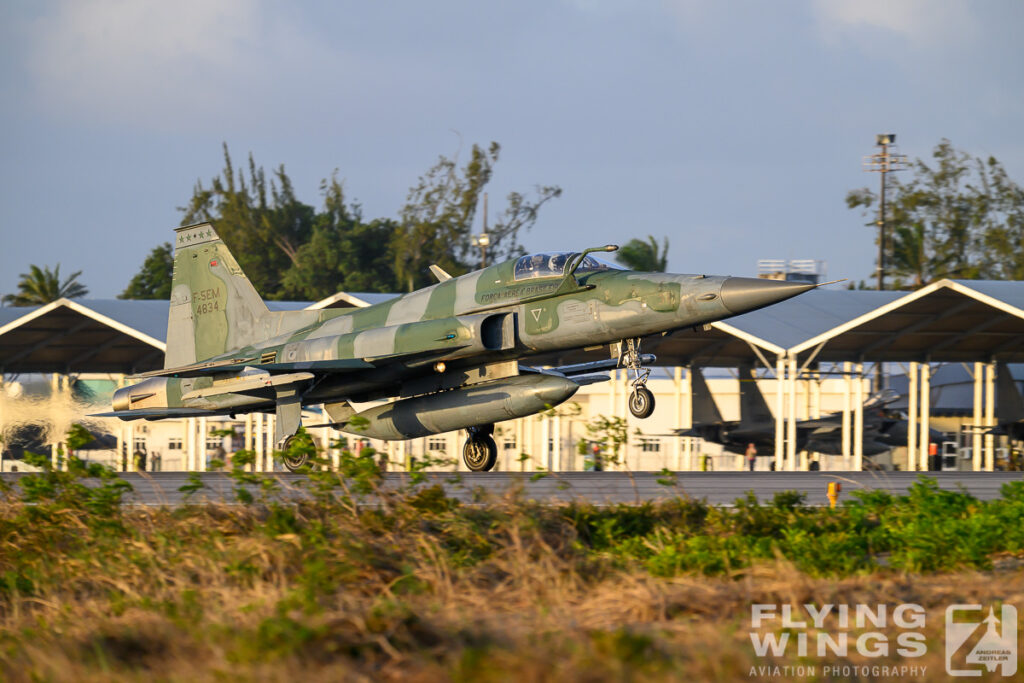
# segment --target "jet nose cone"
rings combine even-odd
[[[741,314],[768,306],[785,300],[815,288],[812,284],[756,278],[730,277],[724,281],[720,293],[723,305],[734,314]]]

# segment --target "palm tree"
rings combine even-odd
[[[647,272],[665,272],[667,268],[667,253],[669,244],[666,236],[660,248],[654,237],[649,234],[647,242],[634,238],[621,247],[615,257],[618,262],[633,270]]]
[[[88,294],[87,288],[77,280],[83,271],[78,271],[70,275],[62,283],[60,279],[60,263],[52,270],[47,266],[41,268],[33,264],[30,268],[30,272],[21,274],[21,279],[18,284],[18,293],[4,296],[2,300],[4,304],[15,306],[25,306],[42,305],[56,300],[60,298],[79,298]]]

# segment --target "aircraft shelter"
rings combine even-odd
[[[694,329],[643,339],[643,352],[657,354],[657,365],[672,369],[674,401],[658,410],[674,410],[673,424],[684,429],[692,423],[691,367],[754,368],[760,377],[776,380],[773,410],[776,430],[774,459],[775,469],[802,469],[808,466],[807,454],[796,453],[797,396],[806,398],[808,418],[821,417],[820,388],[824,378],[840,378],[845,388],[842,413],[843,457],[851,469],[862,470],[863,403],[876,368],[883,362],[904,369],[909,381],[907,396],[909,468],[927,469],[930,415],[930,377],[936,364],[960,363],[974,378],[971,469],[993,470],[995,457],[994,437],[986,432],[994,425],[995,363],[1024,363],[1024,282],[941,280],[914,292],[835,290],[818,289],[772,307]],[[162,367],[167,309],[164,301],[62,300],[37,308],[0,308],[0,377],[33,373],[50,374],[54,393],[69,392],[69,377],[106,372],[122,384],[126,375]],[[317,303],[267,302],[273,310],[367,306],[394,295],[339,293]],[[273,415],[254,414],[246,417],[245,447],[256,450],[264,468],[270,455],[265,435],[272,430]],[[204,446],[205,417],[184,421],[185,468],[196,469]],[[607,346],[587,351],[545,356],[540,363],[558,365],[605,358]],[[608,387],[610,409],[623,411],[628,387],[624,371],[614,371]],[[692,468],[691,440],[679,437],[682,456],[675,464]],[[554,438],[553,454],[547,455],[549,465],[562,463],[560,438]],[[134,423],[125,423],[118,442],[132,444]],[[0,431],[6,419],[0,411]],[[565,431],[555,424],[555,435]]]

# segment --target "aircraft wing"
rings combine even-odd
[[[400,354],[389,354],[378,356],[361,358],[303,361],[280,363],[259,363],[256,357],[201,362],[190,365],[152,371],[135,375],[134,378],[162,377],[170,376],[179,377],[194,377],[250,369],[272,373],[304,371],[318,373],[343,373],[376,368],[400,363],[410,367],[415,367],[433,362],[465,347],[465,344],[431,351]]]

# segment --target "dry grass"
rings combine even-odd
[[[1024,575],[1014,554],[1003,557],[992,570],[934,574],[908,574],[871,570],[840,577],[816,577],[802,572],[780,554],[710,578],[685,572],[659,578],[640,560],[588,545],[569,510],[530,506],[511,499],[468,511],[428,492],[394,502],[386,511],[355,512],[353,505],[319,502],[300,505],[200,506],[171,510],[113,508],[104,515],[69,502],[28,505],[15,501],[0,505],[0,677],[9,681],[126,680],[497,680],[751,680],[750,669],[771,662],[754,654],[748,633],[752,603],[799,604],[916,603],[927,609],[928,654],[912,663],[927,670],[904,680],[944,680],[942,649],[943,609],[952,602],[1006,602],[1024,607]],[[851,654],[850,664],[909,663],[897,656],[868,661]],[[819,672],[815,680],[838,679]]]

